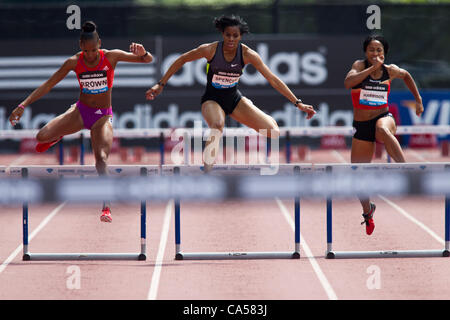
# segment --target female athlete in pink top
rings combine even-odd
[[[130,44],[130,53],[118,49],[110,50],[100,49],[101,42],[94,23],[89,21],[83,24],[79,45],[80,44],[81,51],[69,58],[64,63],[48,80],[35,90],[21,103],[12,112],[9,118],[12,125],[16,124],[23,114],[24,108],[36,101],[46,94],[72,70],[76,73],[80,87],[80,93],[79,100],[75,103],[64,113],[56,117],[40,129],[36,137],[38,144],[35,149],[39,152],[43,152],[55,144],[65,135],[73,134],[85,128],[90,130],[92,148],[95,156],[95,163],[98,175],[107,175],[107,163],[113,139],[111,96],[115,67],[119,61],[131,62],[150,63],[153,59],[152,55],[140,44],[134,43]],[[101,221],[111,222],[110,205],[104,201]]]

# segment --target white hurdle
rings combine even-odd
[[[78,260],[146,260],[146,201],[141,199],[140,218],[140,252],[134,253],[31,253],[29,249],[28,227],[29,223],[29,210],[28,203],[24,202],[22,219],[23,229],[23,261],[31,261]],[[13,177],[19,175],[25,179],[29,177],[39,178],[48,177],[81,176],[97,176],[97,172],[94,166],[56,166],[52,167],[46,166],[31,166],[27,167],[10,167],[7,173]],[[149,172],[154,173],[156,168],[152,167],[148,168],[135,166],[108,166],[109,173],[114,176],[147,176]]]
[[[326,259],[338,259],[375,258],[399,258],[422,257],[450,257],[450,199],[448,193],[445,197],[444,225],[445,241],[445,245],[443,249],[431,250],[391,250],[369,251],[334,251],[332,244],[332,197],[327,197],[327,249],[325,255]],[[365,164],[358,164],[322,164],[314,165],[314,172],[321,172],[346,173],[351,172],[393,172],[430,171],[441,171],[450,169],[450,163],[399,163],[379,164],[375,163]]]
[[[275,251],[257,252],[186,252],[181,250],[181,210],[180,199],[175,199],[174,213],[175,215],[175,246],[176,251],[175,260],[211,260],[246,259],[300,259],[300,197],[296,195],[295,200],[295,209],[294,218],[295,222],[294,243],[294,251],[289,251],[279,252]],[[311,171],[313,165],[309,164],[296,165],[284,164],[277,164],[275,170],[275,166],[267,165],[217,165],[207,174],[214,175],[259,175],[263,174],[298,175],[303,171]],[[163,166],[163,170],[170,172],[175,175],[198,175],[203,174],[203,166],[182,166],[178,167],[168,166]]]
[[[7,167],[5,166],[0,166],[0,179],[2,178],[6,178],[7,176]]]
[[[167,128],[138,128],[134,129],[114,129],[114,138],[159,138],[160,165],[164,164],[164,142],[166,138],[174,138],[177,142],[179,137],[183,137],[183,150],[191,150],[191,138],[200,139],[204,137],[209,129],[207,128],[179,128],[175,129]],[[325,135],[353,136],[354,130],[352,126],[334,126],[312,127],[304,126],[306,127],[280,127],[280,136],[286,139],[285,147],[286,157],[286,161],[290,164],[292,151],[291,148],[291,139],[294,137],[319,137]],[[429,134],[444,136],[450,134],[450,125],[410,125],[408,126],[398,126],[396,135]],[[13,139],[34,138],[39,130],[35,129],[22,129],[20,130],[0,130],[0,139]],[[223,137],[246,137],[257,136],[260,134],[252,129],[245,127],[225,127],[223,133]],[[84,149],[83,138],[90,138],[90,131],[85,129],[75,133],[64,137],[63,140],[69,140],[80,139],[80,164],[84,164]],[[190,152],[183,151],[184,155],[184,165],[190,165]],[[59,163],[64,164],[63,142],[59,146],[60,150]],[[442,146],[443,150],[445,145],[449,148],[447,143]]]
[[[6,195],[4,202],[23,202],[23,260],[145,260],[146,238],[145,232],[146,200],[175,199],[175,260],[270,259],[300,259],[300,196],[327,198],[326,222],[327,238],[327,248],[324,256],[329,259],[360,258],[417,257],[450,257],[450,186],[448,176],[450,172],[450,163],[422,163],[316,164],[272,164],[250,165],[215,165],[212,171],[205,175],[200,165],[126,166],[108,166],[111,176],[121,178],[113,181],[106,179],[95,180],[88,177],[98,177],[94,166],[20,166],[0,167],[0,177],[8,176],[29,184],[40,183],[39,192],[47,192],[47,198],[38,200],[96,202],[102,198],[115,199],[119,201],[141,201],[141,251],[137,253],[109,253],[105,254],[89,253],[30,253],[28,245],[28,201],[34,201],[30,191],[22,193],[25,197],[8,199],[8,194],[21,194],[17,190],[24,190],[23,186],[16,186],[7,179],[0,181],[1,193]],[[401,195],[445,195],[445,214],[444,223],[445,241],[443,249],[418,250],[399,250],[385,249],[377,251],[334,251],[332,240],[332,198],[366,196],[386,193]],[[187,252],[181,250],[181,200],[257,199],[274,197],[295,198],[295,218],[294,251],[237,252]],[[21,180],[28,177],[39,178],[52,177],[52,180],[29,181]],[[63,179],[59,178],[83,175],[87,179]],[[125,190],[127,185],[133,185],[133,189]],[[55,190],[66,189],[66,193],[60,193]],[[76,197],[70,197],[75,189]],[[270,179],[264,175],[276,176]],[[49,198],[48,193],[55,194]]]

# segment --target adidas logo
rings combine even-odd
[[[100,114],[101,116],[102,112],[100,109],[99,109],[94,113],[96,114]]]

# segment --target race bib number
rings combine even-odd
[[[239,80],[240,76],[239,74],[234,74],[232,73],[228,74],[214,74],[212,78],[212,86],[218,89],[223,89],[230,88],[236,86]]]
[[[97,94],[102,93],[108,91],[107,71],[87,71],[79,75],[81,87],[83,93],[93,94]]]
[[[367,85],[361,89],[360,94],[359,102],[361,105],[374,106],[378,106],[387,104],[388,100],[388,89],[387,85],[380,84],[371,86]]]

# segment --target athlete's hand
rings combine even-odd
[[[415,104],[416,111],[416,115],[419,116],[423,113],[424,109],[422,102],[416,101]]]
[[[9,120],[11,124],[13,127],[18,123],[24,112],[24,109],[20,107],[16,107],[12,112],[9,118]]]
[[[307,113],[307,115],[306,119],[311,119],[316,113],[316,112],[313,107],[313,106],[301,103],[299,103],[298,106],[298,108],[302,111]]]
[[[377,69],[381,67],[383,65],[384,61],[384,57],[385,56],[382,55],[372,58],[372,65]]]
[[[134,54],[139,57],[141,57],[146,54],[147,51],[146,50],[142,44],[134,43],[134,42],[130,44],[130,52]]]
[[[155,84],[153,87],[146,91],[146,99],[149,100],[154,100],[163,90],[163,86],[159,84]]]

